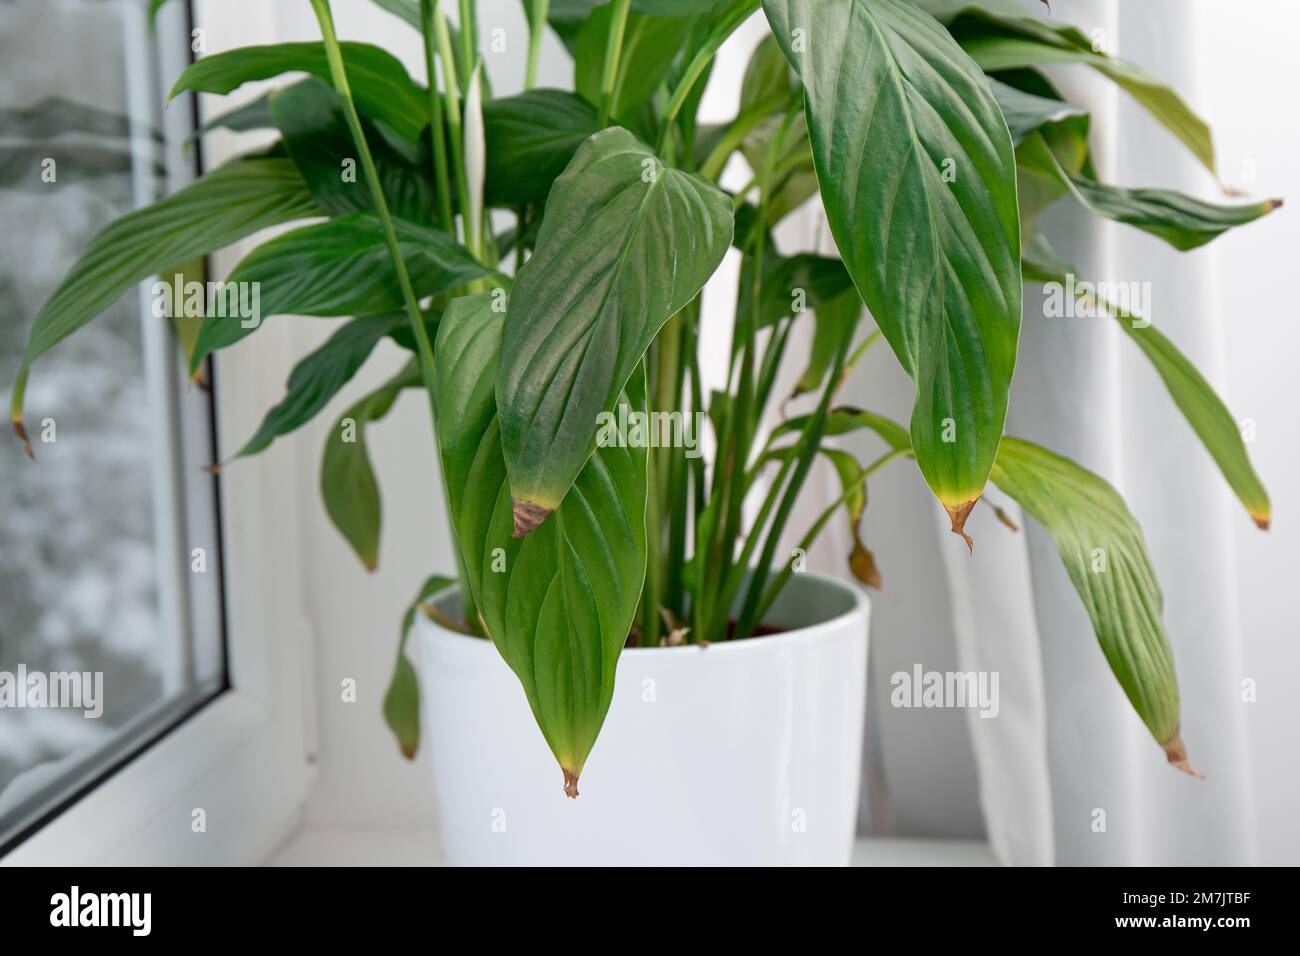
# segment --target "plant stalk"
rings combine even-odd
[[[525,91],[530,90],[536,85],[542,42],[549,11],[549,0],[530,0],[530,40],[524,87]]]
[[[431,420],[435,426],[434,440],[437,445],[436,422],[436,406],[434,401],[435,367],[432,346],[401,250],[393,221],[376,167],[357,113],[348,82],[328,0],[311,0],[321,31],[332,81],[343,102],[346,120],[360,159],[382,226],[416,344],[423,380],[430,404]],[[465,613],[472,629],[477,629],[477,613],[459,550],[455,548]]]
[[[446,231],[454,237],[456,230],[449,181],[446,136],[443,113],[443,101],[438,89],[436,58],[437,45],[435,19],[440,0],[420,0],[422,29],[426,63],[427,80],[429,85],[431,120],[431,135],[436,187],[440,221]]]
[[[630,10],[630,0],[613,0],[611,14],[610,31],[608,37],[599,100],[599,117],[598,126],[604,128],[607,124],[616,104],[619,83],[618,78],[624,34]]]

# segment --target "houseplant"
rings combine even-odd
[[[1039,67],[1074,62],[1114,79],[1215,173],[1209,130],[1175,93],[1136,67],[1095,49],[1087,37],[1010,1],[934,0],[530,0],[529,89],[494,97],[482,65],[474,2],[458,0],[456,32],[434,0],[381,2],[422,32],[430,85],[420,85],[384,50],[336,40],[327,0],[312,0],[324,39],[205,56],[184,72],[171,91],[220,93],[290,71],[308,76],[208,125],[280,130],[276,146],[228,164],[160,203],[122,218],[98,236],[36,319],[13,394],[13,424],[23,436],[23,394],[30,363],[136,283],[275,224],[327,217],[262,244],[227,279],[257,285],[262,313],[351,317],[291,374],[286,396],[234,458],[255,453],[319,413],[385,336],[411,350],[408,364],[342,416],[360,429],[381,417],[405,388],[423,388],[431,402],[458,559],[460,605],[431,602],[448,626],[488,635],[519,678],[571,796],[610,705],[619,650],[753,639],[800,567],[776,551],[806,476],[823,458],[842,480],[843,495],[803,537],[804,550],[841,508],[854,529],[853,575],[876,584],[874,559],[858,536],[868,477],[895,459],[912,459],[960,535],[990,478],[1052,534],[1118,681],[1172,764],[1193,773],[1178,730],[1178,694],[1157,584],[1137,524],[1113,488],[1078,464],[1002,433],[1019,334],[1022,281],[1056,283],[1113,317],[1149,359],[1254,521],[1266,528],[1270,505],[1227,408],[1192,365],[1127,303],[1107,303],[1053,255],[1034,223],[1045,207],[1063,197],[1189,250],[1271,211],[1278,203],[1210,204],[1166,190],[1127,189],[1100,182],[1089,155],[1087,113],[1063,100]],[[321,487],[327,511],[366,565],[376,562],[379,495],[363,442],[333,439],[324,450]],[[700,290],[731,246],[744,256],[725,390],[706,396],[700,380]],[[909,425],[836,403],[838,385],[882,339],[918,387]],[[718,47],[759,8],[772,30],[751,58],[735,120],[715,127],[697,122],[698,103]],[[841,258],[781,254],[770,230],[818,192]],[[408,755],[419,740],[416,674],[401,650],[384,711]],[[187,351],[191,370],[257,328],[227,316],[214,296]],[[557,31],[574,56],[574,91],[533,89],[541,31]],[[706,413],[716,450],[711,464],[646,433]],[[865,466],[834,446],[835,435],[871,430],[884,449]],[[717,186],[725,163],[738,151],[754,178],[733,195]],[[775,394],[777,372],[786,357],[804,364],[795,396]],[[794,327],[814,323],[809,355],[786,355]],[[768,433],[766,413],[789,397],[791,415]],[[444,583],[432,578],[416,602],[426,604]]]

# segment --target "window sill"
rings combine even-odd
[[[431,829],[417,828],[354,827],[312,827],[298,828],[268,860],[268,866],[424,866],[438,863],[437,835]],[[857,841],[851,863],[855,866],[997,866],[988,844],[978,841],[911,839],[865,837]]]

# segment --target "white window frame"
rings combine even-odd
[[[297,517],[303,490],[284,478],[301,473],[289,459],[294,449],[285,447],[274,462],[266,456],[242,462],[219,477],[228,688],[109,776],[0,859],[0,865],[245,865],[263,862],[296,827],[314,777],[315,733],[311,629],[304,599],[303,550]],[[219,447],[229,450],[277,399],[285,366],[293,355],[287,322],[259,329],[257,350],[245,350],[238,358],[239,386],[223,389],[216,375]],[[184,386],[183,362],[170,338],[155,335],[146,361],[171,362],[178,386],[156,419],[166,452],[154,474],[181,491],[197,483],[178,466],[184,446],[207,436],[180,435],[176,423],[193,410],[177,406],[207,399]],[[191,103],[178,98],[166,112],[163,129],[169,143],[180,143],[195,126]],[[274,37],[273,13],[244,10],[240,14],[240,33],[247,43]],[[159,14],[159,36],[189,34],[189,4],[172,2]],[[161,72],[168,81],[186,65],[189,50],[161,48]],[[164,495],[158,511],[164,517],[186,507],[183,495]],[[215,260],[222,271],[256,243],[248,242]],[[206,167],[213,168],[230,157],[205,147]],[[205,829],[196,833],[196,811],[202,809]]]

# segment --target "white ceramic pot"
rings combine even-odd
[[[793,577],[766,620],[791,630],[778,635],[697,647],[626,650],[619,659],[614,697],[603,728],[583,771],[577,801],[565,798],[560,770],[535,724],[520,684],[490,642],[448,631],[422,615],[419,636],[425,738],[432,751],[435,797],[444,862],[453,865],[846,865],[851,854],[857,810],[865,699],[869,602],[863,590],[839,580],[804,572]],[[459,598],[453,590],[436,601],[450,615],[459,614]]]

